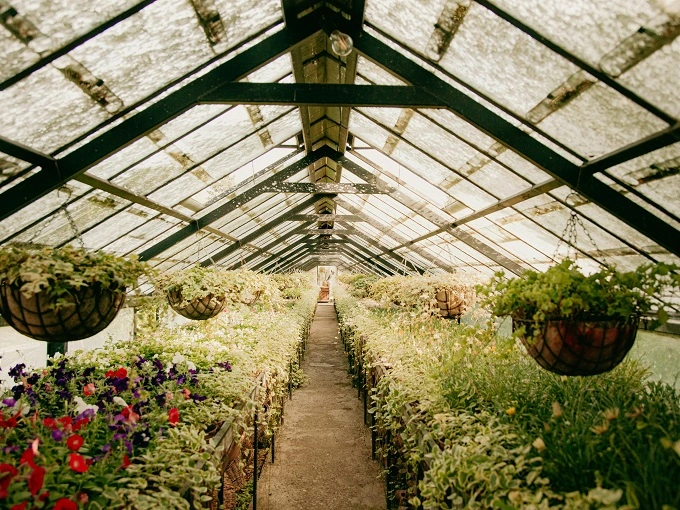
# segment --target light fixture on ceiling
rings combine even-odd
[[[334,53],[341,57],[348,56],[352,52],[353,48],[353,43],[352,38],[348,35],[338,30],[334,30],[330,35],[331,47]]]

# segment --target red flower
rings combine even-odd
[[[74,423],[71,429],[75,432],[79,430],[90,422],[90,418],[81,418]]]
[[[55,502],[55,506],[52,508],[55,510],[77,510],[78,506],[75,502],[67,498],[61,498]]]
[[[180,415],[179,411],[177,407],[173,407],[173,408],[169,410],[168,415],[169,424],[174,425],[179,422],[180,416]]]
[[[94,394],[96,390],[94,383],[88,383],[84,388],[82,393],[86,396],[90,396]]]
[[[47,417],[42,420],[43,425],[46,427],[51,428],[53,429],[57,427],[57,423],[55,419],[51,417]]]
[[[122,367],[115,371],[115,376],[120,379],[127,377],[127,370],[124,368]]]
[[[83,437],[77,434],[74,434],[68,438],[66,444],[69,449],[75,452],[79,450],[79,448],[83,445],[84,441]]]
[[[136,424],[140,418],[139,414],[136,413],[131,405],[129,405],[121,411],[121,414],[125,417],[127,422],[132,424]]]
[[[114,375],[114,371],[112,370],[108,370],[105,374],[106,377],[108,378],[112,378]]]
[[[34,461],[35,453],[32,447],[29,447],[28,449],[24,451],[20,459],[20,464],[22,464],[26,463],[30,466],[34,468],[36,467],[36,465]]]
[[[65,417],[58,418],[57,421],[60,425],[62,425],[65,430],[69,430],[71,428],[73,421],[72,417],[68,416],[63,416]]]
[[[130,466],[131,462],[131,461],[127,454],[124,454],[121,465],[124,469]]]
[[[28,482],[28,486],[30,491],[34,496],[38,494],[43,486],[45,474],[45,469],[39,466],[36,466],[29,477]]]
[[[13,477],[17,475],[18,471],[15,467],[9,464],[3,463],[0,466],[0,499],[5,499],[8,495],[8,489]]]
[[[71,453],[69,456],[69,465],[70,469],[76,472],[81,473],[86,472],[89,468],[86,463],[84,458],[79,454],[75,453]]]
[[[45,492],[38,496],[38,500],[41,501],[46,501],[49,497],[50,493],[49,491],[45,491]]]
[[[1,411],[0,414],[0,427],[3,428],[12,428],[16,427],[17,423],[17,418],[21,415],[21,411],[20,411],[10,418],[6,420],[4,419],[4,415]]]
[[[10,509],[11,510],[25,510],[27,505],[27,501],[24,501],[24,502],[17,504],[13,505]]]

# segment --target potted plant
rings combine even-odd
[[[109,325],[125,302],[126,288],[135,284],[140,276],[151,273],[149,267],[133,257],[121,257],[100,251],[88,251],[70,246],[56,248],[15,245],[10,245],[0,249],[0,312],[8,324],[21,333],[35,339],[48,342],[65,342],[87,338],[101,331]]]
[[[179,314],[193,320],[206,320],[215,316],[222,310],[227,303],[235,304],[240,303],[251,306],[259,300],[271,300],[278,291],[275,284],[267,276],[245,270],[225,270],[214,266],[206,267],[197,265],[192,268],[163,275],[158,278],[155,287],[165,294],[171,307]]]
[[[379,301],[386,301],[402,307],[421,309],[428,313],[447,318],[457,319],[474,305],[476,298],[475,289],[473,283],[458,274],[448,273],[433,275],[428,274],[408,276],[394,276],[382,279],[372,283],[370,287],[370,296]]]
[[[177,313],[191,320],[206,320],[215,316],[224,308],[227,298],[227,281],[224,270],[216,267],[204,267],[197,265],[187,269],[161,275],[155,280],[155,287],[166,296],[169,304]]]
[[[594,375],[610,370],[619,364],[633,345],[641,316],[656,315],[650,324],[653,329],[667,320],[666,305],[659,299],[663,294],[680,286],[680,276],[675,273],[677,266],[663,263],[642,265],[634,271],[621,272],[611,267],[604,267],[596,273],[584,275],[573,260],[565,260],[544,272],[527,271],[518,278],[507,280],[502,273],[497,273],[487,285],[479,287],[478,291],[486,296],[485,303],[491,306],[492,313],[497,316],[508,316],[512,318],[514,335],[522,340],[530,355],[543,367],[555,373],[566,375]]]

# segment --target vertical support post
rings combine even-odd
[[[257,510],[257,490],[258,468],[258,456],[259,452],[258,441],[258,415],[257,410],[254,414],[254,435],[253,439],[254,455],[254,461],[253,484],[253,504],[252,506],[253,510]]]
[[[272,432],[271,443],[271,463],[273,464],[275,461],[275,434],[276,433]]]
[[[289,397],[292,401],[292,383],[293,367],[293,363],[291,359],[289,366],[289,379],[288,383]]]
[[[366,385],[364,383],[363,394],[363,411],[364,425],[367,425],[367,421],[368,409],[367,400],[368,394]]]
[[[371,413],[371,447],[372,459],[375,460],[376,458],[376,441],[377,437],[376,424],[375,413]]]
[[[47,356],[52,357],[58,353],[62,354],[66,354],[67,350],[67,343],[63,342],[48,342],[47,345]]]

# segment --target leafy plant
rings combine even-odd
[[[231,303],[240,303],[251,304],[257,300],[270,303],[275,302],[279,297],[279,292],[276,284],[271,278],[265,275],[245,270],[225,270],[214,266],[204,267],[197,265],[188,269],[164,274],[156,278],[155,283],[156,289],[165,294],[180,292],[184,306],[196,299],[201,299],[209,295],[216,298],[226,296]]]
[[[98,284],[113,290],[134,286],[142,275],[148,276],[153,272],[146,263],[138,261],[134,256],[122,257],[101,251],[88,251],[84,249],[66,246],[60,248],[8,245],[0,249],[0,282],[20,288],[23,295],[29,299],[34,295],[41,292],[45,293],[53,309],[57,310],[63,307],[74,306],[73,293],[81,288]]]
[[[507,280],[502,272],[496,274],[488,284],[478,286],[478,292],[485,296],[484,304],[491,306],[492,313],[497,316],[508,315],[516,319],[531,320],[536,323],[556,319],[582,320],[617,319],[624,321],[647,314],[656,309],[656,319],[652,324],[652,328],[667,321],[666,305],[659,298],[671,290],[680,288],[680,277],[677,273],[678,267],[672,264],[660,263],[643,265],[631,272],[621,272],[611,267],[604,267],[596,273],[584,275],[573,260],[565,260],[543,272],[527,271],[519,277]]]

